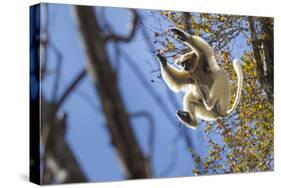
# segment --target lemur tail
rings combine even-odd
[[[232,107],[232,108],[227,111],[227,114],[230,114],[235,110],[239,103],[242,92],[243,84],[243,75],[241,65],[241,61],[238,59],[234,59],[233,64],[234,69],[237,75],[238,83],[238,87],[237,89],[235,101]]]

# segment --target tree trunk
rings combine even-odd
[[[111,137],[113,145],[122,164],[125,174],[128,179],[147,178],[151,177],[151,172],[149,160],[143,154],[138,144],[131,126],[128,115],[121,97],[116,79],[116,77],[109,60],[106,49],[106,45],[103,34],[98,24],[94,9],[86,6],[75,6],[74,9],[77,25],[79,29],[81,37],[81,41],[84,49],[87,61],[86,66],[87,72],[92,79],[93,83],[96,87],[102,106],[106,121],[107,127]]]
[[[270,103],[273,105],[273,51],[273,24],[271,30],[270,23],[269,18],[261,18],[261,33],[265,36],[263,40],[258,37],[259,34],[257,33],[255,25],[257,21],[253,17],[249,17],[248,19],[250,32],[251,32],[253,51],[257,66],[256,70],[257,76],[259,82],[263,88]]]

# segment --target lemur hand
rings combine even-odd
[[[167,65],[167,61],[165,57],[164,57],[159,53],[157,53],[156,56],[158,60],[162,65],[162,66],[166,66]]]
[[[171,28],[171,32],[173,32],[175,36],[176,39],[183,41],[187,41],[189,36],[189,34],[184,32],[183,30],[177,28],[173,28],[172,30]]]

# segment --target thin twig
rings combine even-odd
[[[62,62],[62,55],[60,51],[58,49],[54,44],[50,42],[49,45],[50,48],[53,49],[54,52],[57,58],[55,74],[54,84],[53,89],[52,96],[52,100],[55,101],[57,100],[57,95],[59,87],[60,80],[61,76]]]
[[[130,42],[131,40],[135,35],[137,27],[138,20],[139,18],[137,12],[131,9],[132,10],[130,10],[133,16],[133,20],[130,26],[130,28],[128,34],[125,36],[118,35],[113,33],[111,33],[108,35],[106,35],[104,39],[105,41],[106,42],[112,40],[110,41],[126,42]]]
[[[41,57],[40,74],[40,78],[41,80],[44,79],[45,73],[46,75],[47,63],[47,54],[49,41],[48,38],[49,37],[48,28],[49,22],[48,17],[49,19],[48,12],[48,5],[46,4],[42,4],[42,10],[41,8],[42,18],[45,20],[41,21],[44,23],[41,29],[41,34],[39,35],[40,39]]]
[[[148,144],[147,142],[149,149],[149,153],[148,151],[150,159],[153,157],[154,144],[155,136],[155,123],[153,118],[150,113],[149,113],[146,111],[140,111],[138,112],[134,112],[129,114],[130,117],[133,118],[140,118],[142,117],[148,120],[149,129],[149,133]]]
[[[165,101],[162,99],[151,85],[147,83],[147,79],[145,75],[139,69],[139,68],[131,57],[124,51],[122,52],[122,56],[125,60],[125,62],[127,62],[128,67],[133,71],[135,76],[137,77],[142,85],[145,89],[156,102],[160,107],[160,108],[170,122],[170,123],[174,125],[176,121],[175,120],[171,115],[172,114],[165,104]]]
[[[101,108],[98,104],[95,103],[92,97],[93,96],[91,96],[87,93],[81,90],[77,89],[76,92],[77,95],[87,103],[88,106],[89,104],[90,109],[91,107],[94,112],[98,112],[102,113]]]
[[[55,111],[56,113],[58,110],[61,106],[65,100],[69,95],[75,88],[86,75],[86,70],[83,68],[77,75],[65,90],[61,96],[58,100],[56,104]]]
[[[171,148],[172,152],[171,150],[171,159],[167,166],[159,173],[159,176],[162,177],[166,176],[171,173],[174,168],[176,165],[178,161],[178,151],[175,149],[176,143],[172,143]]]

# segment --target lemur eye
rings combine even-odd
[[[180,63],[183,65],[185,65],[189,63],[189,60],[186,60]]]

